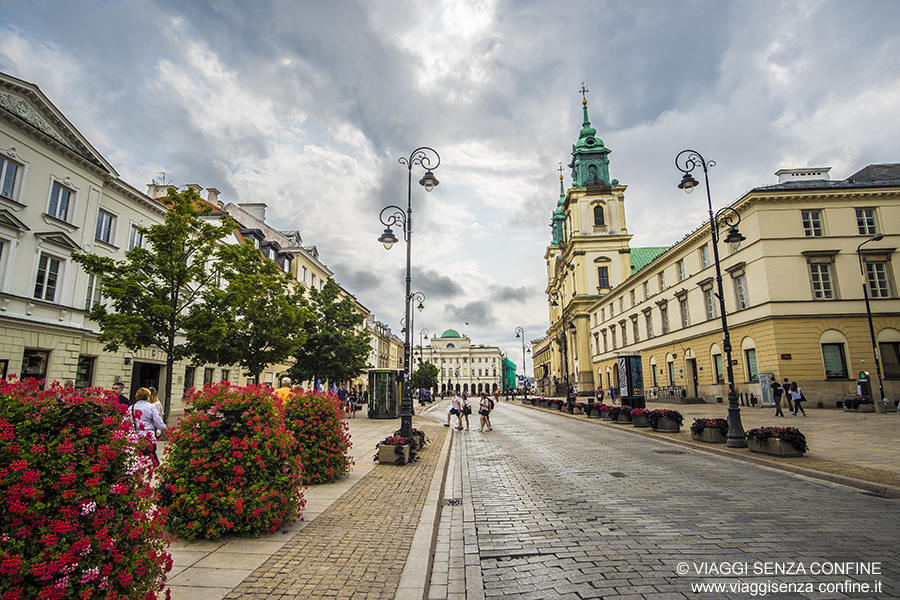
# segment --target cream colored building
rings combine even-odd
[[[439,392],[444,393],[451,389],[470,394],[502,390],[502,355],[499,347],[480,345],[473,345],[470,338],[452,329],[448,329],[439,336],[430,338],[430,348],[424,350],[427,357],[433,357],[433,363],[438,369]]]
[[[855,393],[857,372],[867,371],[876,379],[874,355],[863,296],[862,279],[865,272],[886,397],[900,398],[900,305],[897,288],[897,264],[892,261],[900,238],[900,164],[870,165],[844,180],[830,180],[829,169],[783,169],[776,184],[755,188],[730,205],[740,216],[739,231],[746,239],[735,247],[724,243],[725,231],[721,233],[719,249],[736,387],[746,397],[761,398],[760,372],[797,381],[810,401],[834,408],[845,394]],[[628,243],[623,212],[603,215],[621,235],[597,229],[596,207],[615,207],[624,203],[624,186],[610,185],[575,185],[562,196],[554,222],[565,223],[564,235],[547,249],[550,355],[547,361],[551,379],[573,374],[581,392],[598,387],[618,388],[616,361],[622,355],[640,355],[643,368],[644,387],[648,397],[675,396],[700,397],[711,403],[728,396],[710,226],[703,223],[671,248],[632,248]],[[684,202],[704,202],[706,198],[683,197]],[[575,184],[585,182],[576,173]],[[881,233],[884,239],[867,241]]]

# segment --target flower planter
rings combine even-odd
[[[632,422],[634,427],[639,428],[646,428],[650,427],[649,421],[646,415],[642,414],[643,415],[632,415]]]
[[[670,419],[662,418],[658,420],[657,425],[655,431],[665,433],[676,433],[680,431],[680,426],[677,421],[672,420]]]
[[[630,414],[621,414],[621,413],[617,416],[616,423],[619,424],[632,424],[632,418]]]
[[[383,445],[378,447],[378,459],[380,464],[398,464],[397,461],[402,455],[402,460],[399,464],[404,465],[409,462],[410,449],[410,445],[393,446],[395,445]],[[399,448],[401,448],[401,454],[397,454],[395,448]]]
[[[612,418],[608,411],[600,411],[601,413],[601,417],[603,421],[612,421]]]
[[[577,406],[573,408],[573,414],[583,414],[584,410],[580,407]]]
[[[601,418],[601,413],[604,411],[596,410],[592,410],[587,414],[588,418]]]
[[[747,440],[750,451],[754,452],[767,454],[777,456],[793,457],[804,455],[799,451],[791,444],[777,438],[769,438],[760,443],[754,439],[748,437]]]
[[[717,429],[708,428],[701,431],[699,435],[692,434],[692,439],[699,441],[710,443],[725,443],[727,439],[726,435],[723,434]]]
[[[875,405],[873,404],[860,404],[858,408],[857,407],[857,412],[865,413],[874,412],[875,412]]]

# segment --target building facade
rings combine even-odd
[[[475,394],[503,389],[504,359],[498,347],[471,344],[471,339],[449,328],[439,337],[432,337],[430,341],[431,349],[425,349],[425,354],[433,354],[434,364],[438,369],[439,392],[443,394],[453,389],[468,394]]]
[[[728,325],[733,348],[731,360],[738,392],[748,399],[762,397],[761,373],[798,382],[809,401],[834,408],[845,395],[856,392],[858,372],[867,371],[876,379],[875,358],[863,291],[869,295],[875,344],[879,353],[885,396],[895,400],[900,396],[900,304],[897,287],[897,265],[893,260],[900,237],[900,164],[871,165],[843,180],[830,180],[829,169],[781,169],[778,184],[756,187],[729,206],[740,215],[739,230],[745,240],[732,246],[719,237],[719,252]],[[617,362],[620,356],[640,356],[647,398],[698,397],[712,403],[726,398],[728,389],[710,224],[705,222],[672,247],[632,248],[626,238],[610,239],[599,227],[595,207],[607,207],[625,188],[617,185],[591,187],[576,175],[553,216],[565,228],[547,250],[550,323],[547,348],[535,349],[535,368],[553,381],[567,373],[579,384],[611,390],[619,387]],[[625,232],[624,211],[620,220],[604,218]]]

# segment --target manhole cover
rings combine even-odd
[[[678,455],[682,455],[687,454],[687,452],[678,450],[655,450],[652,452],[656,453],[665,454]]]
[[[444,507],[445,506],[458,506],[462,504],[462,499],[460,498],[445,498],[443,502]]]
[[[626,477],[626,474],[622,472],[610,472],[609,474],[614,477],[622,478]]]

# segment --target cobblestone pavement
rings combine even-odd
[[[590,422],[503,402],[493,416],[494,432],[454,432],[429,598],[454,600],[492,598],[606,598],[629,599],[710,598],[900,598],[900,500],[876,497],[863,491],[667,443]],[[850,574],[822,575],[836,565]],[[876,572],[859,574],[847,562]],[[724,584],[720,590],[691,586]]]

